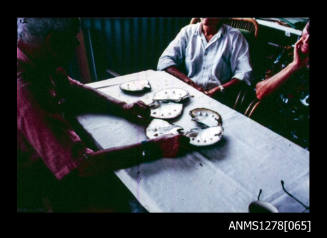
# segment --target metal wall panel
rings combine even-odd
[[[86,49],[93,81],[101,80],[107,78],[106,69],[110,69],[122,75],[148,69],[156,69],[159,58],[163,51],[175,37],[181,28],[189,23],[191,18],[170,18],[164,17],[140,18],[128,18],[82,18],[82,28],[84,33]]]

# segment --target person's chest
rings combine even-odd
[[[232,51],[231,44],[227,38],[220,36],[214,35],[210,37],[209,42],[206,38],[202,33],[201,35],[193,36],[187,45],[185,52],[185,59],[186,63],[196,64],[200,64],[204,63],[206,64],[210,62],[210,64],[216,64],[222,60],[228,62]]]

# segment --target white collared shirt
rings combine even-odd
[[[202,27],[201,23],[187,25],[182,28],[175,38],[164,51],[159,59],[157,70],[163,70],[171,66],[179,66],[185,63],[186,74],[190,79],[207,90],[227,82],[234,78],[245,81],[249,86],[251,83],[251,75],[252,69],[249,58],[249,47],[247,41],[240,31],[227,25],[222,25],[217,33],[216,33],[208,43],[202,31]]]

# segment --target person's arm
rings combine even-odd
[[[181,29],[181,30],[174,39],[174,40],[171,41],[167,47],[163,52],[159,58],[157,66],[157,70],[162,71],[172,66],[178,66],[184,63],[185,59],[185,51],[187,44],[189,40],[188,34],[186,29],[185,27]]]
[[[98,111],[118,115],[127,119],[140,122],[146,122],[149,118],[150,113],[150,109],[148,105],[141,101],[138,101],[134,103],[127,103],[116,99],[97,90],[86,85],[80,83],[74,80],[73,88],[74,94],[78,104],[81,105],[81,100],[86,104],[83,104],[83,111],[87,112]]]
[[[179,70],[178,70],[176,66],[171,66],[167,68],[166,67],[165,71],[178,78],[188,84],[200,91],[205,91],[200,86],[195,83],[183,73]]]
[[[140,143],[135,145],[123,146],[104,150],[94,151],[87,147],[81,139],[75,132],[67,121],[59,114],[49,113],[44,110],[29,91],[22,87],[18,86],[17,91],[18,98],[17,103],[17,128],[42,159],[45,164],[58,180],[62,179],[67,175],[74,171],[80,176],[90,176],[106,170],[114,170],[129,167],[145,161],[140,157],[145,149],[146,158],[151,159],[155,159],[163,157],[175,157],[184,151],[189,138],[179,135],[170,135],[151,140],[144,145]]]
[[[82,159],[84,154],[92,151],[82,142],[80,138],[73,130],[69,124],[60,114],[46,111],[45,104],[42,107],[28,88],[18,83],[17,86],[17,129],[20,133],[33,148],[38,155],[42,159],[44,163],[59,181],[77,167]]]
[[[140,143],[131,145],[101,150],[96,152],[90,153],[88,159],[82,161],[80,165],[77,170],[79,176],[84,177],[92,176],[106,171],[112,171],[116,170],[130,167],[145,162],[147,162],[161,158],[172,158],[182,154],[187,151],[188,147],[189,139],[181,135],[167,135],[155,139],[149,140],[144,144]]]
[[[69,87],[64,89],[66,90],[65,94],[69,102],[71,110],[75,112],[100,112],[114,114],[124,117],[128,119],[135,120],[139,122],[143,122],[149,117],[150,113],[150,108],[146,104],[141,101],[129,104],[105,94],[78,81],[73,79],[65,74],[65,72],[60,69],[58,69],[56,74],[62,77],[68,77]]]
[[[190,33],[188,32],[189,28],[184,26],[175,38],[168,46],[164,51],[160,57],[158,62],[157,69],[163,71],[163,70],[180,79],[181,80],[197,89],[197,90],[204,91],[202,88],[195,83],[186,75],[178,69],[179,66],[185,63],[185,52],[187,45],[189,41],[189,35]]]
[[[216,94],[224,91],[242,82],[242,81],[249,85],[251,84],[251,78],[252,68],[250,63],[249,46],[247,41],[243,35],[240,32],[237,36],[233,38],[233,45],[231,49],[231,53],[230,64],[232,75],[231,80],[221,85],[207,91],[205,93],[210,96],[214,96]]]
[[[293,73],[297,71],[296,66],[292,63],[291,63],[282,70],[273,76],[269,78],[257,83],[256,86],[256,95],[257,99],[261,100],[269,95],[279,88],[280,86],[288,80]]]
[[[220,86],[218,86],[214,88],[207,91],[205,91],[205,94],[212,97],[213,96],[217,94],[218,93],[225,92],[223,91],[228,90],[228,88],[232,87],[242,82],[240,81],[242,80],[236,79],[238,78],[233,78],[233,79]]]
[[[256,93],[257,99],[261,100],[274,92],[284,84],[291,76],[292,75],[300,69],[304,67],[308,62],[308,56],[306,55],[301,55],[301,45],[302,43],[300,39],[295,45],[294,48],[294,57],[292,62],[279,72],[271,77],[262,81],[257,83],[256,86]]]
[[[252,77],[252,67],[250,62],[250,58],[249,45],[245,37],[240,33],[239,33],[238,37],[235,37],[233,44],[230,61],[231,67],[232,77],[230,78],[235,79],[237,79],[244,82],[245,83],[250,86],[251,85]]]

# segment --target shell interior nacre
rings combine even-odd
[[[222,125],[222,118],[220,114],[212,110],[205,108],[197,108],[190,111],[190,115],[194,121],[198,122],[198,123],[207,127],[223,126]]]
[[[160,103],[160,106],[155,108],[151,109],[150,115],[154,118],[165,119],[171,119],[175,118],[181,114],[183,110],[183,104],[179,103],[167,102],[169,103]]]
[[[170,89],[166,89],[156,92],[153,97],[153,100],[162,101],[168,101],[179,102],[189,97],[190,97],[189,93],[186,91],[180,88],[168,88]]]
[[[185,135],[189,137],[190,137],[190,144],[197,146],[208,146],[216,143],[221,140],[223,133],[223,127],[221,126],[217,126],[215,127],[210,127],[203,129],[192,130]]]
[[[146,89],[150,89],[151,87],[149,81],[147,80],[141,79],[143,80],[136,80],[124,83],[120,85],[120,88],[125,91],[136,92],[142,91]]]
[[[175,134],[175,135],[179,134],[179,131],[183,129],[182,127],[175,125],[171,124],[168,122],[161,119],[153,119],[150,123],[146,129],[146,135],[148,139],[152,139],[155,138],[168,134]]]

